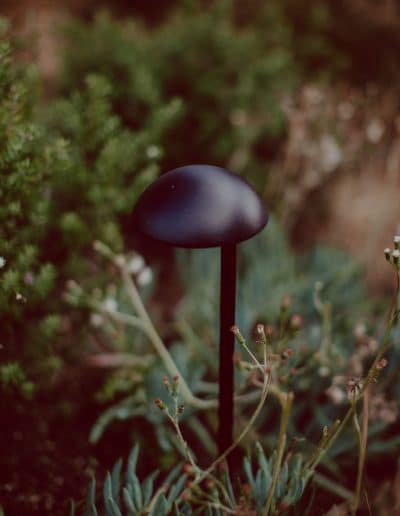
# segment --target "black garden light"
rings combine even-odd
[[[154,239],[177,247],[190,248],[221,247],[220,296],[219,406],[218,410],[219,420],[218,447],[220,454],[232,444],[233,421],[233,366],[234,336],[230,329],[235,323],[236,283],[236,246],[239,242],[249,239],[260,231],[268,222],[268,214],[260,198],[251,186],[238,176],[224,169],[208,165],[188,165],[171,171],[163,175],[145,190],[134,207],[133,218],[139,230]]]

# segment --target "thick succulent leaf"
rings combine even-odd
[[[150,516],[167,516],[168,512],[168,504],[164,494],[160,494],[150,514]]]
[[[154,481],[160,472],[157,470],[153,472],[143,481],[142,486],[143,502],[144,506],[147,506],[152,498],[154,486]]]
[[[85,516],[98,516],[98,513],[96,507],[96,481],[94,477],[93,477],[90,482],[88,488],[87,497],[87,501],[86,503],[87,507],[85,512]]]
[[[112,494],[113,498],[117,501],[119,500],[120,486],[120,480],[122,464],[122,458],[120,458],[115,464],[112,471],[111,476],[112,490]]]

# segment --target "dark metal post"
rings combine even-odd
[[[218,411],[219,419],[218,445],[219,453],[223,452],[232,444],[233,434],[233,404],[234,382],[233,356],[234,348],[234,334],[229,330],[235,322],[236,284],[236,244],[226,244],[221,247],[220,296],[220,340],[219,363],[219,407]]]

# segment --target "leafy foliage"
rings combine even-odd
[[[207,489],[210,501],[204,505],[187,496],[182,496],[188,484],[188,474],[181,472],[185,464],[179,464],[170,472],[156,490],[155,483],[160,474],[158,470],[153,471],[141,482],[137,476],[136,470],[139,448],[137,444],[132,450],[127,463],[124,486],[121,479],[122,459],[117,461],[111,473],[107,473],[104,483],[102,502],[96,501],[96,484],[94,478],[88,488],[88,494],[85,509],[78,512],[73,503],[70,515],[82,514],[89,516],[100,514],[107,516],[123,515],[136,516],[147,514],[151,516],[166,516],[170,514],[208,514],[218,516],[225,514],[222,503],[228,503],[232,510],[243,511],[256,510],[255,514],[262,514],[270,486],[276,453],[268,460],[258,442],[255,447],[257,457],[255,471],[250,457],[245,458],[243,464],[244,476],[240,484],[233,483],[228,471],[223,472],[220,479],[225,489],[225,499],[217,492],[214,485],[210,482]],[[294,506],[304,491],[305,483],[302,477],[302,457],[295,454],[284,468],[275,489],[274,506],[280,505],[282,509]],[[221,509],[217,506],[221,501]],[[103,509],[99,513],[99,506]]]
[[[158,105],[142,122],[140,130],[129,130],[113,110],[111,99],[112,85],[101,75],[87,75],[83,90],[72,92],[68,98],[54,100],[49,107],[40,105],[37,74],[31,69],[23,71],[13,62],[11,46],[4,35],[0,49],[0,131],[1,135],[0,166],[2,206],[0,210],[0,252],[2,266],[0,270],[0,306],[3,322],[1,330],[3,357],[15,361],[37,361],[36,380],[62,365],[52,357],[65,328],[71,327],[59,293],[68,277],[93,279],[89,249],[94,238],[100,238],[117,248],[121,248],[123,237],[120,230],[120,217],[129,212],[137,196],[158,173],[158,162],[163,152],[160,142],[161,133],[179,117],[180,101],[174,100],[165,105]],[[97,270],[96,281],[102,281]]]
[[[76,21],[67,28],[68,50],[63,84],[65,89],[75,88],[86,73],[101,73],[113,84],[112,103],[129,127],[137,127],[141,120],[160,104],[169,102],[171,98],[180,98],[185,113],[163,136],[162,143],[168,150],[162,162],[163,168],[168,169],[180,164],[200,161],[226,165],[230,162],[235,170],[246,174],[261,186],[265,181],[265,159],[272,149],[271,143],[280,138],[284,132],[285,120],[281,105],[284,94],[291,89],[296,79],[296,67],[288,47],[288,39],[277,4],[271,4],[262,8],[256,31],[237,27],[230,2],[222,2],[207,10],[183,6],[171,15],[166,22],[155,30],[147,31],[136,22],[116,22],[104,13],[97,16],[91,26]]]

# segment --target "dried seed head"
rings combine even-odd
[[[298,314],[293,314],[290,319],[290,327],[294,330],[298,330],[302,328],[303,324],[303,318]]]
[[[290,295],[286,295],[282,298],[281,305],[281,309],[286,310],[291,306],[292,302],[292,298]]]
[[[281,355],[282,359],[285,359],[283,360],[290,358],[293,354],[294,352],[292,348],[287,348],[289,349],[284,350]]]
[[[381,370],[385,368],[387,366],[388,362],[386,358],[381,358],[376,364],[376,366],[375,366],[377,370]]]
[[[266,335],[268,338],[272,338],[274,336],[275,332],[275,328],[271,325],[266,325],[265,327],[265,331]]]
[[[230,330],[235,336],[239,343],[241,344],[245,343],[245,340],[241,333],[239,328],[237,325],[233,325],[230,329]]]
[[[352,402],[356,401],[360,395],[363,387],[362,377],[352,377],[348,379],[347,384],[347,391],[349,399]]]
[[[185,463],[182,468],[185,474],[192,475],[194,472],[194,470],[193,466],[189,463]]]
[[[161,399],[158,398],[154,400],[155,405],[161,410],[163,411],[167,408],[166,407],[164,403]]]
[[[264,333],[264,325],[262,324],[257,324],[256,327],[256,333],[259,335],[263,335]]]

